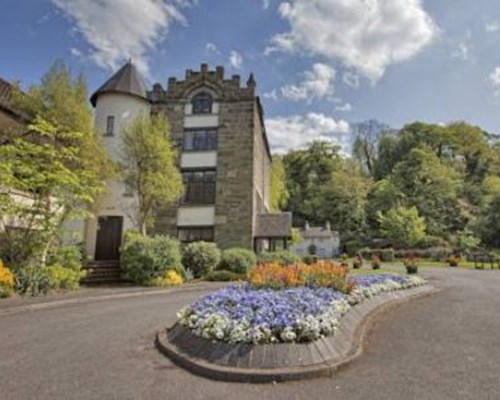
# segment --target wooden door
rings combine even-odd
[[[119,249],[121,245],[122,235],[123,217],[117,216],[104,216],[98,218],[98,228],[96,240],[95,260],[119,260]]]

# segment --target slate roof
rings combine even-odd
[[[132,95],[140,98],[147,99],[147,94],[144,82],[140,74],[132,62],[129,61],[100,87],[96,91],[90,98],[91,103],[95,108],[99,95],[106,93],[122,93]]]
[[[12,85],[8,82],[0,78],[0,103],[5,104],[6,104],[10,101],[12,93]]]
[[[12,117],[16,119],[21,122],[26,122],[28,119],[27,115],[19,109],[15,107],[11,104],[12,95],[14,90],[14,86],[9,82],[1,78],[0,79],[0,110],[7,113]]]
[[[291,237],[292,219],[292,215],[289,211],[284,213],[277,213],[261,214],[257,215],[256,228],[255,236],[262,238],[287,238]]]
[[[300,230],[300,233],[303,238],[330,238],[334,236],[335,234],[336,233],[324,227],[308,227],[310,228]]]

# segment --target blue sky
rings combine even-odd
[[[169,76],[183,77],[186,68],[198,68],[201,62],[226,66],[227,74],[240,73],[244,82],[251,71],[255,73],[259,92],[265,107],[267,129],[273,148],[278,151],[299,147],[314,139],[326,139],[346,145],[350,140],[349,127],[352,123],[375,118],[396,128],[415,120],[440,123],[465,120],[492,132],[500,133],[500,2],[496,0],[424,0],[156,0],[3,0],[0,18],[0,76],[9,80],[20,79],[25,86],[37,82],[57,58],[63,59],[75,73],[85,73],[91,92],[130,56],[137,63],[150,84],[158,81],[165,85]]]

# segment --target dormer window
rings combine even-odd
[[[212,113],[212,109],[213,99],[207,92],[203,92],[196,95],[192,98],[192,110],[193,114],[208,114]]]

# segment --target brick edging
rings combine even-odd
[[[345,350],[339,353],[339,357],[324,360],[318,363],[307,365],[291,365],[286,367],[268,368],[240,368],[236,366],[223,365],[212,363],[203,358],[190,356],[168,339],[167,330],[158,332],[155,339],[155,344],[158,350],[179,366],[193,373],[210,379],[222,381],[256,383],[278,382],[307,379],[324,376],[331,376],[336,371],[350,363],[360,356],[363,351],[363,340],[374,319],[393,306],[414,299],[430,295],[439,291],[430,285],[417,288],[382,294],[364,302],[350,310],[341,320],[340,333],[328,338],[334,347],[340,348],[344,346],[336,346],[336,341],[343,340],[347,342]],[[215,345],[212,341],[206,340],[207,346]]]

